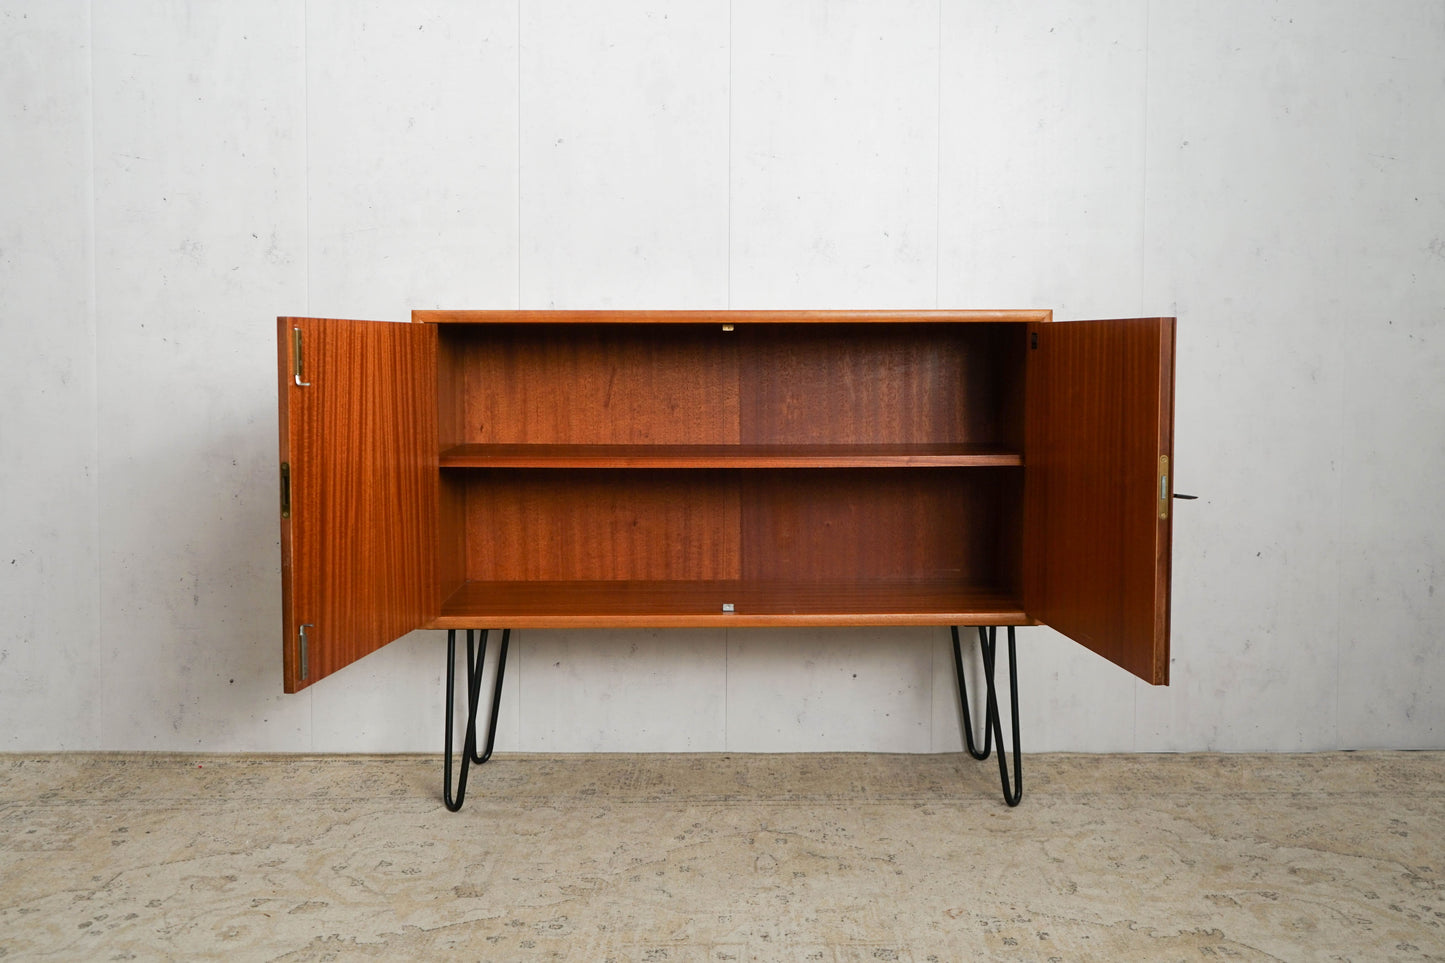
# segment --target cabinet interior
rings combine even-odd
[[[828,323],[587,325],[456,323],[437,325],[440,617],[434,625],[564,625],[584,618],[589,625],[831,623],[997,623],[1022,621],[1025,324],[1014,322],[862,324]]]

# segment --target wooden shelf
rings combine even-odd
[[[698,627],[917,625],[1032,625],[1016,595],[941,580],[817,582],[779,581],[593,581],[468,581],[448,598],[428,628]],[[733,605],[731,613],[723,610],[724,603]]]
[[[442,468],[822,468],[1005,467],[1022,465],[1022,454],[996,446],[967,444],[718,445],[678,445],[461,444],[444,450],[439,457]]]

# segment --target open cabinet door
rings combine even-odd
[[[1030,327],[1026,395],[1026,524],[1027,558],[1025,606],[1030,615],[1148,682],[1168,683],[1169,651],[1174,339],[1174,318],[1036,323]]]
[[[284,685],[292,693],[340,669],[434,618],[438,609],[436,568],[438,474],[435,325],[279,317],[278,322],[280,456],[282,464],[282,553]]]

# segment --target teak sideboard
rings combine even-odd
[[[950,625],[959,626],[1009,626],[1048,625],[1152,684],[1168,682],[1174,318],[1054,322],[1049,311],[436,311],[414,311],[411,323],[278,318],[284,683],[294,693],[417,628],[468,630],[469,745],[463,763],[483,761],[474,732],[482,658],[471,649],[473,630],[578,627]],[[998,728],[992,631],[981,631],[988,682],[988,726]]]

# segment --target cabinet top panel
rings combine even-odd
[[[422,323],[516,324],[523,323],[567,324],[691,324],[876,323],[1045,322],[1053,320],[1050,309],[1008,310],[698,310],[676,311],[652,310],[438,310],[413,310],[412,321]]]

